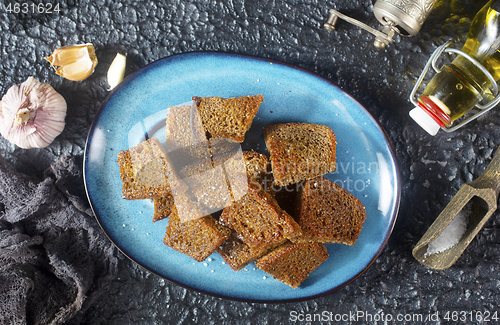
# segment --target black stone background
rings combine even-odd
[[[426,324],[448,324],[443,316],[447,312],[497,312],[500,306],[499,258],[500,254],[500,224],[496,212],[455,265],[446,271],[432,271],[415,261],[410,251],[436,217],[462,185],[475,179],[484,171],[500,141],[500,112],[493,110],[469,126],[452,133],[441,132],[435,137],[429,136],[408,117],[412,105],[407,98],[426,61],[435,48],[448,40],[454,40],[459,48],[465,40],[470,20],[487,1],[457,0],[439,0],[417,37],[408,38],[395,37],[395,42],[382,51],[372,47],[373,36],[358,28],[341,21],[336,32],[328,32],[323,27],[329,9],[334,8],[377,28],[380,26],[373,14],[373,1],[367,0],[220,0],[166,1],[60,0],[61,14],[8,14],[5,8],[12,0],[2,0],[0,10],[0,93],[4,94],[11,85],[23,82],[30,74],[54,86],[68,101],[67,127],[47,149],[22,150],[0,138],[0,153],[21,172],[41,177],[43,170],[65,153],[82,159],[87,132],[95,115],[106,95],[106,71],[118,47],[128,52],[129,73],[165,56],[193,51],[221,51],[246,54],[283,61],[315,72],[337,83],[367,107],[385,129],[395,150],[401,173],[402,191],[400,211],[393,233],[381,255],[366,272],[349,285],[327,296],[302,302],[271,304],[236,302],[194,292],[170,283],[144,270],[125,258],[120,261],[119,273],[105,294],[77,319],[84,324],[296,324],[290,318],[290,311],[306,314],[329,312],[347,314],[359,311],[375,314],[433,314],[439,311],[440,319]],[[94,74],[84,82],[72,82],[55,75],[47,62],[42,59],[59,46],[86,42],[95,44],[100,63]],[[484,322],[468,319],[464,324]],[[349,321],[343,323],[354,324],[370,323]]]

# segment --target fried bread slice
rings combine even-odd
[[[225,98],[214,96],[202,97],[192,96],[193,104],[198,110],[205,130],[208,138],[226,138],[239,143],[244,142],[245,134],[251,126],[254,119],[264,98],[262,95],[250,95],[237,97]]]
[[[196,215],[203,215],[205,214],[198,204],[191,202],[175,204],[169,218],[169,221],[163,241],[164,244],[200,262],[204,260],[214,252],[231,234],[231,230],[223,226],[211,215],[206,215],[202,217],[190,218],[186,221],[182,222],[179,213],[192,213]]]
[[[286,284],[295,289],[321,264],[327,260],[329,256],[326,247],[322,244],[309,242],[297,243],[287,242],[260,258],[255,263],[256,267],[271,275],[276,279]]]
[[[306,241],[312,241],[326,243],[338,243],[352,245],[355,243],[360,235],[363,225],[366,219],[366,210],[361,201],[340,186],[324,177],[319,177],[312,180],[306,181],[298,194],[296,211],[294,217],[302,229],[302,236],[295,240]]]
[[[249,186],[248,191],[243,197],[232,205],[224,209],[219,219],[222,224],[234,230],[240,240],[248,245],[252,247],[259,247],[263,249],[267,249],[286,238],[295,238],[302,234],[301,229],[292,217],[278,206],[272,195],[264,191],[259,191]]]
[[[271,165],[275,184],[279,186],[284,186],[317,177],[334,171],[336,167],[336,138],[334,132],[327,126],[308,123],[287,123],[283,124],[266,125],[263,130],[265,143],[270,156]]]
[[[122,197],[129,200],[142,199],[146,199],[158,197],[166,197],[175,191],[181,193],[186,190],[185,184],[179,180],[169,159],[158,139],[151,138],[129,149],[123,150],[119,153],[117,161],[119,166],[120,177],[122,181]]]

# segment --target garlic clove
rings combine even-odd
[[[85,79],[89,77],[92,73],[94,69],[92,62],[85,60],[79,60],[81,61],[76,61],[66,65],[61,66],[55,69],[55,73],[69,80],[74,81],[80,81]]]
[[[65,126],[65,119],[67,108],[66,102],[62,96],[53,89],[50,85],[39,82],[31,76],[26,81],[19,85],[14,85],[9,89],[0,102],[0,134],[9,141],[24,149],[35,148],[43,148],[48,146],[63,130]]]
[[[126,64],[126,55],[119,53],[117,53],[109,68],[107,73],[107,77],[108,83],[110,87],[108,90],[109,91],[113,89],[123,80],[125,72]]]
[[[95,53],[95,49],[93,45],[89,43],[85,44],[63,46],[55,50],[50,56],[45,58],[52,66],[57,74],[71,81],[79,81],[87,79],[94,71],[98,61]]]

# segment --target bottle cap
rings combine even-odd
[[[440,126],[428,113],[424,111],[421,107],[418,106],[409,112],[410,117],[416,122],[427,132],[433,136],[436,135],[440,128]]]

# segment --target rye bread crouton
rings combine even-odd
[[[215,96],[205,97],[192,96],[193,104],[198,110],[200,117],[208,138],[226,138],[239,143],[244,141],[245,134],[250,128],[255,117],[264,98],[262,95],[250,95],[237,97],[225,98]]]
[[[274,180],[274,184],[280,186],[284,186],[317,177],[334,171],[336,167],[336,138],[334,133],[329,127],[322,125],[307,123],[288,123],[284,124],[279,124],[267,125],[263,130],[265,142],[269,153]]]
[[[300,226],[303,232],[301,237],[296,239],[302,241],[312,241],[324,243],[338,243],[352,245],[355,243],[360,235],[363,225],[366,219],[366,210],[362,202],[340,186],[324,177],[319,177],[312,180],[306,181],[298,194],[296,211],[294,217]]]
[[[307,242],[301,243],[295,243],[287,242],[260,258],[255,263],[256,267],[271,275],[276,279],[286,284],[295,289],[321,264],[329,258],[328,253],[326,248],[323,244]]]

